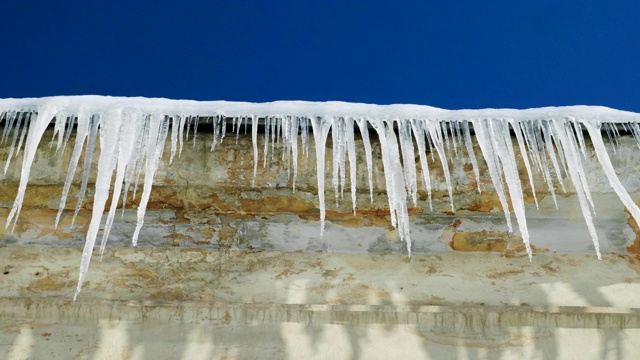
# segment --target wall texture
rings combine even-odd
[[[130,247],[140,190],[117,218],[102,262],[95,256],[78,302],[71,302],[93,198],[91,185],[74,226],[70,224],[79,182],[73,184],[59,228],[53,227],[71,149],[58,151],[44,143],[37,153],[22,212],[13,233],[0,226],[0,280],[0,353],[10,358],[308,358],[386,358],[390,357],[484,359],[509,358],[633,358],[640,350],[640,285],[640,231],[609,186],[593,154],[589,155],[588,179],[596,207],[595,221],[604,257],[598,262],[573,189],[557,190],[558,211],[539,173],[534,180],[539,206],[538,210],[523,166],[519,169],[527,205],[527,219],[535,254],[531,263],[525,254],[518,231],[508,233],[504,216],[481,157],[481,194],[465,153],[450,160],[455,207],[453,212],[437,153],[429,162],[433,187],[433,211],[422,188],[416,205],[410,204],[413,255],[409,257],[390,224],[380,150],[374,139],[374,197],[370,202],[363,147],[359,145],[357,211],[353,214],[348,180],[343,198],[336,205],[331,180],[330,139],[326,167],[327,227],[321,239],[314,154],[300,155],[296,192],[291,191],[291,179],[279,145],[269,146],[268,165],[263,168],[263,139],[259,139],[260,154],[257,178],[252,187],[253,155],[250,138],[229,136],[211,153],[211,134],[199,133],[196,141],[186,143],[181,157],[167,165],[169,147],[156,177],[138,248]],[[620,178],[636,202],[640,199],[640,160],[634,139],[622,137],[611,158]],[[21,159],[18,155],[0,185],[0,219],[6,219],[17,190]],[[9,149],[0,146],[0,160],[6,161]]]
[[[228,136],[215,152],[210,152],[211,134],[199,133],[196,141],[186,143],[181,157],[168,165],[169,144],[166,149],[163,163],[156,176],[139,245],[144,246],[171,246],[209,248],[357,252],[406,252],[404,243],[398,242],[390,223],[381,156],[374,138],[373,150],[374,197],[370,202],[363,146],[358,146],[357,211],[353,215],[348,180],[342,198],[336,201],[331,180],[331,141],[328,142],[325,186],[328,225],[325,238],[320,238],[315,154],[299,155],[296,191],[292,191],[292,172],[282,158],[282,150],[277,144],[269,149],[267,166],[263,168],[264,154],[261,139],[259,164],[255,187],[251,186],[253,170],[253,154],[250,138]],[[417,205],[410,204],[412,240],[414,253],[428,253],[446,251],[522,251],[521,239],[513,216],[515,233],[508,233],[500,203],[493,188],[483,160],[479,157],[482,193],[478,193],[476,181],[465,153],[460,149],[460,157],[449,159],[452,178],[454,211],[452,211],[441,165],[436,153],[429,161],[433,190],[433,211],[429,206],[422,181]],[[44,142],[34,164],[21,216],[13,233],[0,228],[0,237],[4,243],[63,245],[82,245],[93,201],[91,185],[76,223],[70,226],[79,185],[72,186],[60,227],[53,227],[71,151],[69,147],[57,153]],[[527,218],[532,242],[537,252],[590,253],[594,252],[574,190],[568,187],[565,192],[556,184],[558,211],[540,173],[533,175],[539,206],[537,210],[525,168],[519,169],[527,205]],[[587,176],[596,207],[595,221],[603,252],[638,253],[637,227],[611,189],[594,155],[590,153]],[[623,183],[634,199],[639,199],[640,179],[635,175],[640,168],[635,141],[623,136],[611,158]],[[136,206],[141,190],[133,200],[130,194],[126,209],[117,219],[109,244],[128,244],[136,221]],[[21,161],[20,157],[12,159],[12,166],[0,185],[0,218],[5,220],[16,193]],[[6,160],[8,150],[0,147],[0,160]],[[313,141],[308,148],[313,151]],[[78,169],[76,181],[82,170]]]

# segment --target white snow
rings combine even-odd
[[[256,103],[216,101],[204,102],[181,100],[95,96],[62,96],[44,98],[0,99],[0,123],[5,125],[0,142],[9,148],[4,174],[20,151],[24,152],[21,172],[19,188],[5,226],[15,225],[20,212],[34,157],[46,129],[53,122],[54,134],[51,140],[57,151],[66,147],[72,131],[76,134],[55,226],[59,221],[82,154],[84,163],[74,220],[80,209],[87,186],[96,143],[100,144],[93,210],[83,253],[76,296],[80,291],[89,266],[108,198],[112,195],[100,248],[101,254],[105,247],[119,201],[125,204],[131,190],[134,194],[141,179],[143,186],[132,243],[136,245],[156,171],[162,160],[165,141],[171,142],[168,164],[178,161],[192,126],[195,144],[198,122],[213,121],[214,136],[211,151],[223,143],[226,130],[226,119],[230,118],[237,139],[241,126],[250,126],[253,145],[253,187],[255,182],[260,154],[264,168],[274,156],[275,143],[282,144],[285,150],[282,156],[294,192],[298,171],[298,156],[309,156],[309,128],[315,141],[321,236],[325,226],[325,181],[326,143],[330,132],[333,140],[332,182],[335,200],[341,201],[348,181],[354,215],[356,211],[356,123],[364,148],[370,197],[373,202],[373,151],[370,136],[371,129],[378,135],[392,225],[398,229],[398,236],[411,252],[410,224],[407,200],[416,206],[419,187],[426,189],[430,208],[432,204],[432,182],[428,161],[428,151],[439,156],[452,210],[455,210],[449,165],[450,159],[466,156],[472,167],[480,191],[480,177],[472,133],[486,163],[492,183],[502,205],[509,230],[512,231],[510,207],[514,212],[527,252],[531,257],[522,186],[516,158],[522,157],[533,196],[538,206],[533,179],[534,171],[541,174],[555,202],[555,186],[566,189],[563,179],[568,180],[575,190],[598,257],[600,253],[593,220],[595,213],[585,169],[587,143],[581,130],[586,129],[601,168],[615,192],[634,218],[640,222],[640,211],[622,185],[615,172],[602,136],[607,133],[612,151],[616,151],[619,125],[631,133],[640,146],[640,114],[594,106],[551,107],[521,110],[507,109],[449,110],[417,105],[373,105],[356,103],[287,101]],[[258,128],[262,124],[265,132],[262,154],[259,153]],[[511,131],[516,135],[518,155],[514,148]],[[419,158],[421,177],[416,166],[416,151]]]

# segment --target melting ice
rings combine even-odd
[[[522,182],[529,181],[537,207],[533,177],[534,171],[541,174],[555,203],[556,187],[565,190],[563,179],[568,179],[575,190],[598,257],[601,257],[593,220],[595,213],[585,171],[586,148],[583,130],[588,134],[602,169],[611,186],[634,218],[640,223],[640,211],[620,182],[613,168],[602,134],[606,133],[614,151],[619,126],[632,134],[640,146],[640,114],[590,106],[554,107],[524,110],[496,109],[453,111],[418,105],[374,105],[333,102],[282,101],[263,104],[219,101],[203,102],[179,100],[90,96],[0,99],[0,124],[4,124],[0,143],[9,148],[4,174],[20,151],[24,153],[19,188],[5,226],[13,229],[20,214],[34,156],[46,129],[54,122],[54,138],[57,151],[73,145],[56,221],[57,227],[82,154],[83,160],[79,193],[72,223],[79,211],[88,186],[89,172],[93,162],[98,161],[93,208],[81,262],[79,280],[74,299],[81,290],[98,236],[101,218],[107,208],[107,199],[113,194],[100,244],[100,254],[104,251],[120,200],[126,203],[127,193],[142,191],[132,243],[136,245],[156,172],[162,159],[165,142],[171,141],[169,164],[179,157],[191,133],[194,143],[199,121],[214,121],[212,151],[224,140],[227,121],[231,120],[236,138],[242,126],[250,126],[253,145],[253,187],[259,164],[258,125],[264,126],[263,167],[268,165],[269,154],[273,159],[275,143],[281,143],[284,149],[283,157],[294,192],[296,185],[298,156],[309,154],[309,131],[315,142],[321,235],[325,226],[325,162],[327,138],[331,135],[333,144],[331,177],[335,202],[343,198],[347,180],[354,214],[356,210],[356,130],[364,144],[370,199],[373,200],[372,149],[370,136],[373,132],[379,138],[391,223],[398,231],[398,237],[405,242],[409,253],[411,249],[408,202],[416,206],[419,187],[426,190],[431,208],[432,188],[428,157],[438,154],[449,196],[451,208],[455,212],[448,158],[464,156],[470,161],[480,192],[479,168],[473,142],[475,138],[487,166],[491,181],[504,211],[509,230],[514,231],[509,208],[512,209],[528,255],[532,255],[526,221]],[[528,179],[522,179],[518,171],[514,143],[522,157]],[[92,159],[97,143],[99,147],[99,159]],[[76,133],[74,144],[68,144],[72,131]]]

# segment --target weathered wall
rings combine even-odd
[[[407,256],[400,254],[354,254],[159,248],[109,248],[101,262],[94,262],[78,302],[71,302],[81,249],[76,247],[7,246],[0,249],[4,267],[0,300],[0,357],[14,359],[264,359],[377,359],[400,358],[425,359],[635,359],[640,349],[640,257],[606,254],[601,262],[591,255],[537,255],[531,263],[525,255],[474,254],[453,252]]]
[[[348,180],[343,200],[336,207],[331,184],[331,158],[328,152],[326,188],[328,210],[325,236],[321,240],[314,155],[300,155],[297,190],[293,194],[278,144],[268,152],[275,157],[264,169],[262,139],[256,187],[252,187],[253,155],[250,138],[230,136],[211,154],[211,134],[199,133],[196,144],[186,143],[181,157],[168,166],[169,145],[157,176],[137,249],[129,246],[135,223],[135,200],[129,201],[122,219],[118,215],[102,262],[95,256],[78,302],[71,302],[93,198],[91,186],[75,226],[70,226],[78,183],[74,183],[59,229],[52,228],[71,150],[67,148],[57,154],[45,142],[36,156],[23,209],[14,233],[0,227],[0,357],[15,359],[86,358],[99,359],[300,358],[549,359],[560,358],[603,359],[635,358],[640,351],[640,268],[638,228],[609,187],[593,155],[589,156],[589,181],[596,205],[596,224],[604,256],[602,262],[597,260],[574,192],[558,189],[558,211],[539,175],[534,179],[541,210],[536,210],[523,166],[520,170],[527,206],[528,224],[537,255],[529,262],[517,232],[509,235],[500,205],[480,156],[482,194],[477,193],[475,180],[466,156],[451,159],[455,211],[451,211],[439,158],[428,159],[434,188],[433,212],[429,208],[424,190],[416,206],[410,205],[413,256],[405,255],[405,244],[397,241],[389,219],[380,154],[374,140],[374,202],[370,202],[362,146],[358,146],[358,211],[352,215]],[[636,201],[640,198],[640,158],[634,140],[623,137],[612,160],[624,185]],[[0,218],[5,220],[18,187],[20,155],[0,184]],[[6,160],[8,149],[0,146],[0,160]]]
[[[181,157],[168,165],[169,143],[166,148],[163,164],[157,174],[139,244],[143,246],[166,246],[248,249],[354,252],[404,252],[405,244],[395,240],[395,232],[390,225],[379,146],[374,142],[374,200],[370,203],[363,146],[358,146],[358,191],[356,216],[351,211],[350,185],[347,180],[343,199],[336,206],[331,179],[330,139],[328,145],[326,188],[328,223],[324,240],[319,237],[319,217],[313,140],[309,145],[310,155],[300,155],[296,193],[291,191],[291,177],[278,144],[269,147],[267,168],[263,167],[264,143],[259,139],[260,155],[256,186],[252,188],[253,156],[250,137],[229,135],[214,153],[210,152],[211,134],[199,133],[196,142],[187,141]],[[429,208],[422,182],[417,205],[410,204],[412,240],[414,253],[448,251],[521,251],[522,247],[514,216],[514,233],[510,234],[483,160],[480,156],[482,194],[478,193],[476,181],[465,153],[460,149],[460,157],[450,159],[455,211],[451,211],[442,168],[436,153],[429,161],[433,190],[433,212]],[[13,233],[0,228],[0,237],[4,243],[64,245],[81,245],[88,223],[93,200],[91,184],[75,226],[71,227],[70,222],[76,202],[77,183],[72,187],[60,228],[54,229],[53,224],[71,151],[71,145],[58,153],[45,140],[34,163],[21,216]],[[556,185],[558,211],[539,172],[534,177],[540,207],[536,209],[525,169],[521,165],[520,174],[524,190],[531,241],[537,250],[564,253],[595,253],[576,197],[566,178],[566,194]],[[638,252],[636,239],[637,227],[611,189],[594,156],[590,154],[587,170],[597,212],[595,221],[603,252]],[[636,146],[632,139],[623,137],[612,160],[623,183],[635,199],[639,199],[640,179],[635,175],[640,167]],[[113,245],[129,243],[135,224],[136,200],[130,200],[122,217],[118,216],[109,241]],[[18,156],[1,184],[0,201],[0,218],[5,220],[16,193],[21,160]],[[8,150],[0,147],[0,160],[6,160]]]

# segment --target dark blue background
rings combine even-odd
[[[602,105],[640,112],[640,1],[397,1],[398,5],[389,5],[390,1],[270,1],[165,2],[129,1],[45,1],[1,0],[0,11],[0,97],[26,97],[56,95],[94,94],[218,100],[266,101],[291,99],[320,101],[337,100],[373,103],[417,103],[447,108],[528,107],[583,104]]]

